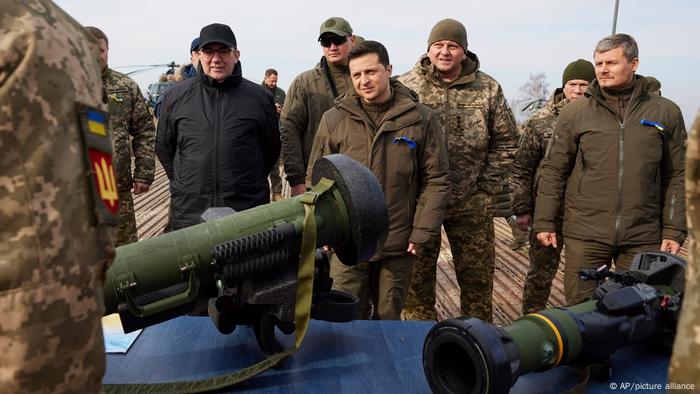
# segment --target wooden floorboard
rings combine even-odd
[[[509,226],[503,218],[494,219],[496,247],[496,255],[493,297],[493,319],[495,324],[502,325],[508,324],[520,316],[523,286],[529,264],[526,247],[511,251],[512,234]],[[169,199],[168,180],[162,167],[158,163],[155,180],[149,192],[134,197],[134,201],[139,238],[144,239],[162,234],[167,220]],[[449,243],[443,231],[441,251],[438,262],[436,289],[436,308],[440,320],[460,316],[459,287],[456,280]],[[549,307],[564,305],[563,276],[564,254],[557,272],[548,304]],[[284,181],[283,193],[289,196],[289,186]],[[681,251],[682,256],[687,257],[687,250],[685,244]]]

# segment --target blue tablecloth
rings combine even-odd
[[[348,323],[335,323],[312,321],[301,349],[277,368],[268,371],[225,392],[288,393],[399,393],[404,394],[430,392],[422,367],[422,347],[426,335],[433,322],[359,321]],[[240,326],[230,335],[221,335],[207,317],[181,317],[176,319],[145,329],[126,354],[108,354],[104,383],[153,383],[157,382],[200,379],[217,375],[253,364],[263,358],[251,330]],[[667,381],[668,358],[653,353],[643,346],[636,346],[616,353],[611,360],[613,378],[607,382],[592,381],[588,387],[588,393],[609,392],[611,383],[663,383]],[[574,372],[561,368],[541,373],[533,373],[520,377],[511,393],[560,392],[574,385]],[[293,335],[283,339],[292,344]]]

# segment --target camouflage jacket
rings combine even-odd
[[[436,111],[448,151],[452,192],[451,203],[468,198],[479,190],[494,195],[502,189],[506,173],[510,166],[515,151],[518,135],[514,118],[505,98],[501,87],[496,80],[479,70],[479,61],[475,54],[468,52],[468,58],[465,62],[463,75],[451,83],[443,83],[427,56],[423,55],[412,70],[397,78],[406,86],[418,93],[421,102]]]
[[[0,158],[0,305],[0,391],[9,393],[100,392],[105,366],[105,356],[101,325],[103,311],[102,290],[104,276],[113,256],[110,227],[97,224],[95,200],[103,202],[93,194],[92,184],[88,175],[93,152],[110,175],[102,180],[113,179],[113,171],[109,170],[111,148],[99,69],[96,60],[96,42],[81,25],[48,0],[3,0],[0,21],[0,71],[0,142],[3,152]],[[100,141],[104,150],[86,150],[82,131],[89,123],[95,131],[93,137]],[[109,198],[113,215],[119,207],[113,186]],[[92,124],[82,114],[96,115]]]
[[[290,185],[304,184],[306,176],[306,169],[317,129],[321,118],[324,113],[334,106],[334,100],[338,94],[332,81],[325,57],[322,57],[320,62],[312,69],[304,72],[296,77],[289,88],[280,119],[280,125],[282,144],[282,154],[287,179]]]
[[[387,110],[379,124],[375,125],[360,102],[360,97],[354,92],[339,99],[335,107],[324,114],[315,139],[309,166],[324,155],[342,153],[358,161],[370,169],[376,177],[383,190],[389,216],[389,231],[386,241],[372,260],[378,260],[385,257],[406,255],[406,249],[409,241],[422,245],[432,237],[439,237],[442,222],[449,193],[448,163],[439,134],[438,124],[435,114],[427,107],[418,103],[410,90],[397,81],[392,81],[393,103]]]
[[[532,115],[524,125],[522,134],[511,170],[511,207],[514,214],[519,215],[534,212],[534,201],[536,197],[536,185],[539,174],[539,165],[544,156],[560,111],[569,101],[564,96],[562,89],[557,88],[545,105]]]
[[[103,81],[107,94],[109,106],[110,120],[114,145],[114,160],[119,192],[127,192],[131,190],[133,182],[137,181],[148,184],[153,182],[155,170],[155,129],[144,98],[136,82],[124,74],[107,68],[102,74]],[[132,180],[131,163],[132,151],[135,158],[135,167]]]
[[[700,358],[696,357],[700,349],[700,338],[698,334],[700,330],[700,241],[700,226],[700,185],[700,111],[698,111],[695,120],[688,137],[687,145],[685,189],[686,196],[688,229],[691,241],[688,246],[688,264],[686,272],[686,283],[681,316],[678,323],[673,352],[670,363],[669,382],[688,384],[694,384],[696,389],[700,386]],[[679,392],[689,392],[686,390],[669,390],[670,393]]]

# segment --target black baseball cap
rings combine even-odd
[[[199,39],[199,48],[211,43],[219,43],[232,48],[237,48],[236,38],[230,27],[224,24],[215,23],[206,26],[201,29]]]

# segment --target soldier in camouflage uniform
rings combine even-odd
[[[516,217],[516,222],[522,231],[529,231],[531,227],[537,188],[538,168],[543,158],[561,109],[571,101],[581,98],[595,76],[595,70],[591,63],[581,58],[567,65],[563,73],[562,88],[556,89],[544,107],[533,114],[523,127],[523,132],[512,168],[511,180],[512,198],[511,207]],[[524,287],[522,313],[526,314],[544,309],[550,294],[551,286],[559,264],[563,241],[556,248],[551,246],[545,247],[538,241],[535,234],[530,231],[530,246],[529,253],[530,265]],[[560,226],[557,233],[558,239],[563,239]]]
[[[457,279],[461,289],[461,306],[463,314],[490,321],[492,316],[492,292],[495,261],[495,246],[492,210],[492,195],[502,190],[504,176],[511,163],[517,140],[517,131],[514,119],[500,86],[493,78],[479,70],[479,60],[475,54],[467,50],[466,28],[459,22],[449,18],[437,23],[431,32],[428,42],[428,53],[422,56],[412,70],[399,77],[400,81],[419,94],[420,102],[429,106],[438,114],[441,131],[446,142],[450,164],[450,179],[452,193],[443,224],[451,246]],[[419,254],[403,315],[410,319],[436,319],[435,298],[436,264],[440,248],[440,237],[434,237]]]
[[[123,74],[108,68],[108,37],[99,29],[91,26],[86,28],[97,38],[100,50],[99,62],[102,67],[102,79],[107,93],[112,134],[114,145],[114,160],[117,177],[117,186],[120,203],[120,220],[117,230],[115,245],[120,246],[138,241],[133,201],[131,190],[137,195],[148,191],[154,178],[155,166],[155,129],[144,98],[136,82],[127,76]],[[135,159],[135,168],[132,176],[131,164],[132,152]]]
[[[686,165],[686,198],[688,231],[690,235],[688,249],[689,254],[686,275],[686,284],[681,316],[677,328],[673,352],[670,363],[669,382],[680,384],[694,384],[696,391],[700,386],[700,359],[698,355],[700,351],[700,292],[700,245],[698,241],[700,237],[700,227],[697,220],[700,216],[698,208],[700,200],[700,111],[698,111],[687,142]],[[677,390],[677,392],[688,392],[691,390]]]
[[[100,393],[105,360],[101,323],[103,313],[102,290],[105,273],[113,257],[110,223],[117,222],[118,202],[114,187],[114,172],[111,163],[111,144],[99,68],[95,60],[96,44],[82,26],[48,0],[2,0],[0,23],[0,109],[0,146],[4,147],[0,161],[0,317],[0,391],[8,393]]]

